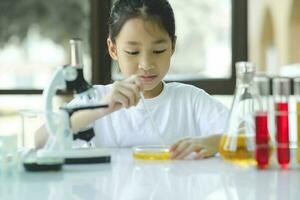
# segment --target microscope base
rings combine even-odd
[[[24,168],[28,171],[58,171],[62,169],[62,164],[88,164],[111,163],[111,156],[108,150],[104,149],[82,148],[74,148],[76,149],[71,149],[60,152],[40,150],[37,151],[33,150],[28,151],[24,157],[23,162]]]
[[[73,148],[75,149],[65,150],[64,155],[65,160],[65,164],[87,164],[106,163],[110,163],[111,159],[110,152],[104,149],[90,148]]]
[[[38,172],[45,171],[57,171],[61,170],[64,163],[64,159],[60,157],[37,157],[37,155],[36,151],[32,149],[27,149],[29,150],[24,150],[22,158],[23,165],[26,171]]]

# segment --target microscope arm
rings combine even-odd
[[[55,136],[58,131],[58,127],[56,123],[57,123],[55,118],[56,114],[54,113],[53,104],[53,99],[55,96],[57,91],[60,90],[66,90],[67,86],[66,82],[75,80],[77,76],[77,72],[75,67],[67,65],[57,69],[52,77],[50,83],[45,89],[43,93],[44,100],[45,104],[44,103],[45,117],[45,123],[46,129],[49,135],[49,138],[46,144],[45,149],[50,149],[55,148],[56,142]],[[69,121],[68,116],[64,116],[63,118],[65,126],[69,126]]]
[[[64,68],[58,68],[51,79],[51,81],[49,85],[47,86],[43,92],[44,102],[45,102],[44,106],[45,114],[46,129],[50,136],[54,136],[54,135],[56,131],[56,126],[52,118],[54,113],[53,108],[53,99],[56,94],[57,90],[62,89],[60,90],[64,90],[66,87],[66,85],[63,73]]]

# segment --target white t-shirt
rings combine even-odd
[[[129,108],[123,108],[97,120],[93,124],[95,135],[92,142],[98,147],[129,147],[137,145],[163,144],[172,144],[181,138],[188,137],[204,136],[212,134],[217,134],[225,132],[229,112],[225,106],[210,96],[203,90],[191,85],[173,82],[174,83],[164,83],[163,91],[156,97],[151,99],[140,100],[137,106]],[[100,97],[105,95],[111,90],[111,85],[96,85],[95,87]]]

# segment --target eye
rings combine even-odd
[[[164,50],[154,50],[153,53],[158,54],[160,54],[166,51],[166,49],[162,49]]]
[[[125,51],[127,54],[132,55],[136,55],[140,52],[136,51]]]

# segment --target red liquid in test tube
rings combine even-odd
[[[278,162],[282,168],[288,168],[288,165],[290,160],[289,141],[289,127],[288,108],[288,103],[276,103],[276,112],[277,110],[276,119],[276,125],[277,131],[276,135],[277,145],[277,156]]]
[[[257,166],[262,169],[264,169],[268,167],[269,161],[269,142],[268,123],[268,117],[266,112],[260,112],[255,116],[256,134],[256,156]]]

